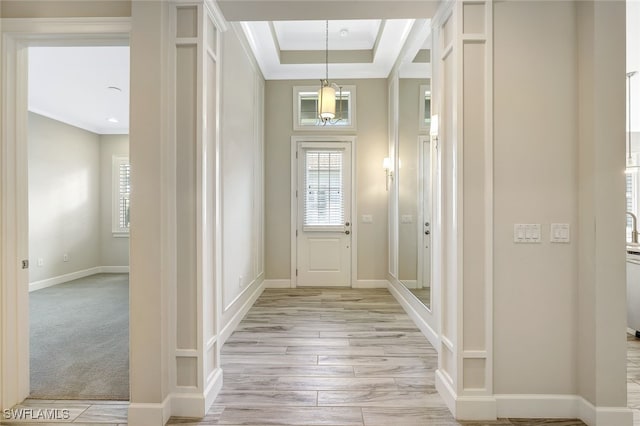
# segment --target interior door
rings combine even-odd
[[[296,272],[297,286],[351,286],[351,189],[351,144],[344,142],[299,142],[297,149],[297,177]]]

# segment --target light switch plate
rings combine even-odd
[[[541,225],[539,224],[514,224],[514,243],[541,243],[541,231],[540,233]]]
[[[565,223],[552,223],[550,227],[550,241],[553,243],[570,243],[570,225]]]
[[[361,218],[362,223],[369,224],[373,223],[373,216],[368,214],[363,214]]]

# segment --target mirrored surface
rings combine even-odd
[[[428,137],[430,117],[430,80],[426,78],[399,78],[398,165],[398,278],[401,283],[429,308],[431,307],[430,262],[430,253],[431,231],[429,215],[430,163],[430,150]]]

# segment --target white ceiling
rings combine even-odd
[[[129,47],[29,47],[28,104],[29,110],[56,120],[99,134],[127,134],[129,129]]]
[[[341,20],[329,22],[329,45],[331,50],[366,50],[373,49],[382,20]],[[281,50],[325,50],[326,21],[277,21],[273,23],[279,46]]]

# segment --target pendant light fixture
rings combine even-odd
[[[336,123],[342,119],[342,87],[338,86],[334,83],[329,83],[328,68],[329,59],[328,57],[329,53],[328,44],[329,22],[327,19],[325,27],[325,79],[321,80],[321,86],[318,92],[318,117],[323,125]],[[340,107],[339,114],[336,118],[336,88],[339,89],[339,95]]]
[[[627,134],[627,148],[626,171],[628,173],[637,170],[640,166],[636,164],[635,160],[632,156],[631,137],[631,100],[632,96],[631,87],[631,77],[635,75],[638,71],[633,71],[626,74],[628,85],[628,121],[627,125],[628,129]]]

